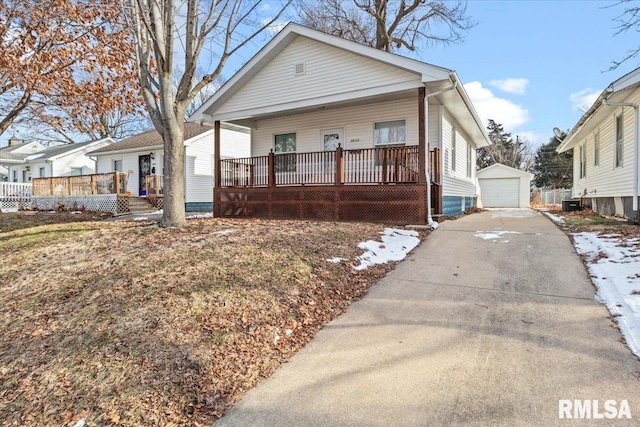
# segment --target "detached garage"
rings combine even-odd
[[[500,164],[495,164],[477,172],[480,199],[483,207],[488,208],[525,208],[529,207],[530,201],[530,183],[534,175],[530,173],[519,170]]]

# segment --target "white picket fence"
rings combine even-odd
[[[0,210],[8,210],[31,209],[32,191],[32,183],[0,182]]]

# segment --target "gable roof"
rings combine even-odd
[[[477,171],[475,176],[480,179],[483,175],[492,171],[496,172],[501,171],[509,175],[519,176],[524,177],[531,179],[534,177],[534,174],[528,172],[513,168],[509,166],[500,163],[496,163],[492,165]]]
[[[12,163],[10,164],[24,163],[26,158],[38,152],[45,150],[46,148],[39,143],[35,141],[31,141],[29,142],[24,142],[18,145],[8,146],[0,148],[0,163]],[[32,146],[36,149],[29,152],[22,152],[22,150],[28,146]]]
[[[85,149],[89,149],[93,146],[100,145],[106,143],[115,142],[111,137],[101,139],[77,143],[53,146],[39,152],[31,154],[25,159],[27,163],[37,163],[45,161],[52,161],[65,156],[70,155]]]
[[[89,155],[98,155],[116,152],[147,148],[163,148],[163,138],[155,128],[151,130],[125,139],[105,147],[96,150],[89,153]],[[202,124],[194,122],[189,122],[184,124],[184,141],[186,145],[189,140],[206,132],[213,131],[213,127],[203,126]]]
[[[588,133],[589,133],[608,113],[606,102],[620,102],[630,95],[632,91],[640,86],[640,68],[639,67],[614,81],[604,89],[590,108],[585,112],[572,129],[566,136],[563,141],[558,147],[556,151],[561,153],[574,148],[584,137]]]
[[[442,92],[439,96],[439,100],[444,99],[448,106],[455,110],[454,115],[464,118],[467,123],[471,124],[467,130],[479,148],[490,144],[483,125],[455,71],[370,47],[293,23],[289,23],[211,97],[201,105],[195,113],[190,117],[188,121],[199,122],[214,120],[226,120],[214,117],[215,112],[239,91],[279,54],[285,50],[297,37],[304,37],[351,53],[358,56],[363,57],[406,71],[419,75],[419,81],[429,88],[429,93]]]

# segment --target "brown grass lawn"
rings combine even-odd
[[[88,425],[208,425],[223,414],[238,398],[308,342],[323,325],[342,312],[393,266],[381,266],[360,272],[353,271],[350,262],[331,264],[325,260],[334,256],[353,260],[360,252],[357,242],[377,238],[381,225],[352,223],[203,219],[190,221],[184,229],[162,229],[151,223],[76,221],[92,219],[91,215],[1,213],[0,222],[0,425],[71,426],[84,417]]]
[[[589,231],[592,232],[598,232],[604,234],[614,233],[629,236],[635,236],[640,237],[640,226],[631,222],[621,218],[605,217],[594,212],[588,208],[578,211],[566,212],[562,212],[561,208],[556,206],[552,206],[548,208],[549,212],[555,215],[564,217],[564,224],[556,224],[567,233],[573,233]]]

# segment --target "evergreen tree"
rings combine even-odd
[[[558,153],[556,150],[566,135],[566,132],[559,138],[551,137],[548,143],[542,145],[538,150],[535,156],[534,165],[533,169],[535,186],[541,188],[567,188],[571,187],[573,178],[573,149],[563,153]]]
[[[513,168],[525,170],[528,169],[530,156],[527,153],[527,148],[524,141],[517,136],[515,142],[512,137],[511,133],[505,132],[503,126],[490,119],[487,128],[491,145],[484,147],[478,149],[477,158],[477,165],[478,169],[483,169],[496,163],[499,163]]]

